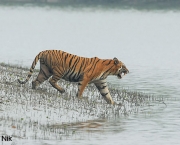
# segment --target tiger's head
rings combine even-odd
[[[115,57],[113,60],[114,60],[114,63],[116,67],[115,70],[116,68],[115,73],[114,75],[118,75],[117,76],[120,80],[124,74],[125,75],[130,72],[129,71],[126,67],[125,64],[120,61]]]

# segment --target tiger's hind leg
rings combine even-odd
[[[115,104],[115,103],[112,98],[108,89],[108,88],[107,84],[105,80],[100,80],[94,83],[97,88],[98,89],[100,93],[108,104]]]
[[[62,72],[57,68],[56,67],[53,71],[53,76],[49,79],[49,83],[56,89],[61,93],[64,93],[66,91],[62,88],[57,84],[58,80],[60,80],[62,78],[63,74],[59,73]]]
[[[51,79],[50,77],[49,83],[56,89],[61,93],[64,93],[66,91],[64,89],[60,87],[57,83],[58,81],[61,77],[59,77],[55,75],[53,75]]]
[[[48,67],[44,64],[40,64],[40,71],[37,77],[33,82],[32,80],[32,89],[37,89],[38,86],[46,80],[52,75],[49,71]]]

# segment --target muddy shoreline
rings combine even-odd
[[[62,80],[58,82],[67,91],[63,94],[61,94],[54,89],[47,81],[42,84],[38,90],[31,90],[31,84],[32,80],[36,77],[38,72],[36,70],[30,80],[30,81],[23,85],[18,84],[17,78],[25,78],[29,69],[18,66],[0,63],[0,125],[0,133],[3,135],[10,135],[15,138],[22,139],[30,139],[34,140],[39,139],[49,139],[58,140],[71,136],[85,128],[89,130],[100,130],[109,119],[119,118],[123,116],[127,116],[136,113],[144,113],[158,104],[165,104],[163,100],[154,96],[145,94],[138,92],[133,92],[129,90],[122,89],[122,90],[115,88],[113,85],[109,84],[110,91],[113,98],[119,105],[110,105],[105,102],[94,85],[89,85],[85,90],[83,95],[83,99],[78,100],[75,96],[77,89],[77,84],[68,82]]]

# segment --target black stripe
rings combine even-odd
[[[100,94],[104,97],[107,97],[105,96],[109,93],[102,93]]]
[[[103,63],[107,61],[108,60],[103,60],[102,64]]]
[[[78,82],[79,80],[77,76],[77,74],[76,74],[70,79],[74,82]]]
[[[80,76],[83,63],[82,62],[79,70],[79,71],[77,75],[79,77]]]
[[[76,67],[78,63],[80,58],[78,56],[73,66],[73,68],[71,68],[71,72],[72,71],[70,75],[69,74],[69,78],[72,80],[70,81],[77,82],[79,77],[81,77],[77,74],[76,70]]]
[[[58,60],[58,55],[57,51],[53,50],[53,58],[57,59],[56,60],[57,63]]]
[[[79,70],[80,73],[82,69],[83,72],[86,65],[87,67],[87,62],[85,58],[83,58],[82,61],[80,68],[80,72]]]
[[[92,62],[92,64],[91,68],[88,70],[90,71],[94,65],[93,65],[96,59],[95,57],[93,64]]]
[[[62,78],[63,73],[62,72],[58,67],[56,70],[58,74],[62,75],[61,76]]]
[[[76,66],[78,65],[80,58],[81,57],[77,57],[74,63],[73,68],[71,68],[72,72],[69,77],[71,77],[72,74],[75,73],[72,79],[71,80],[76,82],[77,81],[79,80],[81,71],[81,66],[80,69],[77,73],[76,70]],[[82,65],[82,64],[81,63],[81,65]]]
[[[97,60],[97,61],[94,65],[94,67],[92,71],[90,77],[92,75],[95,69],[96,65],[100,60],[101,59]]]
[[[44,51],[40,52],[37,56],[39,60],[39,57],[43,52]]]
[[[76,67],[78,63],[80,58],[78,57],[76,57],[76,59],[71,70],[73,70],[73,72]]]
[[[69,76],[69,81],[73,81],[74,73],[74,71],[73,71],[69,74],[68,78]]]
[[[71,63],[74,57],[74,55],[73,55],[69,62],[69,66],[71,66]]]
[[[104,82],[100,84],[105,84],[107,82]]]
[[[63,51],[62,52],[62,56],[67,53]]]
[[[103,77],[108,71],[112,69],[113,66],[111,67],[107,70],[105,71],[101,77]]]
[[[80,83],[78,83],[78,85],[83,85]]]
[[[67,59],[69,55],[70,54],[66,53],[65,60],[66,63],[66,59]]]
[[[72,70],[70,68],[64,75],[63,77],[69,76],[69,72]]]
[[[109,65],[112,61],[111,59],[108,64],[105,65]]]
[[[52,66],[52,62],[53,56],[51,59],[51,54],[49,54],[49,51],[47,55],[46,53],[46,62],[48,62],[48,60],[49,60],[49,65]],[[49,57],[49,59],[48,59],[48,55]]]

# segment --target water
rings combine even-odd
[[[140,114],[132,115],[110,120],[104,128],[98,132],[90,133],[88,138],[75,139],[71,139],[60,141],[36,141],[33,143],[40,144],[46,143],[50,144],[116,144],[129,145],[136,142],[139,145],[165,144],[164,145],[174,144],[172,145],[180,144],[179,138],[180,132],[180,71],[180,52],[179,48],[180,44],[179,37],[180,39],[180,12],[168,11],[148,11],[126,10],[95,10],[91,9],[83,10],[76,10],[45,7],[8,7],[0,6],[0,58],[1,62],[21,65],[30,67],[31,63],[38,52],[47,49],[60,49],[77,55],[89,57],[110,58],[117,57],[125,63],[130,72],[127,76],[120,80],[115,77],[109,77],[108,81],[120,88],[124,87],[135,91],[139,91],[154,95],[160,98],[163,97],[167,106],[157,105],[152,111],[147,114]],[[27,145],[29,141],[21,141]]]

